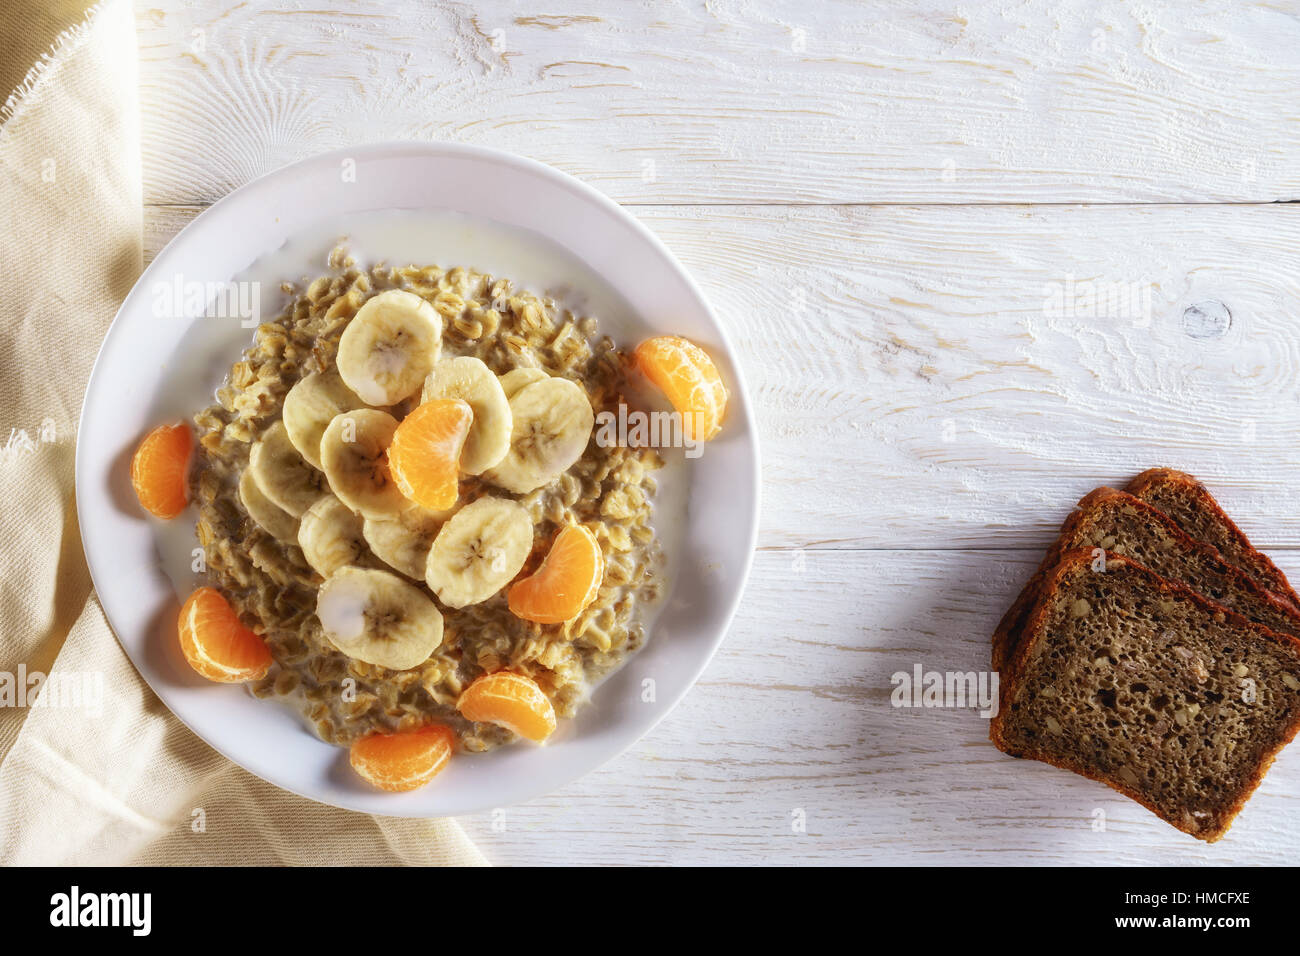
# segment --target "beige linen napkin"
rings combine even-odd
[[[0,261],[8,272],[9,290],[0,307],[0,864],[481,864],[484,860],[454,822],[379,818],[328,808],[277,789],[228,762],[182,726],[143,683],[114,638],[97,601],[81,549],[73,493],[75,431],[82,397],[99,342],[141,268],[141,201],[135,31],[130,0],[8,0],[0,28],[0,117]],[[38,706],[22,699],[20,668],[103,692],[101,704],[88,694],[77,706]]]

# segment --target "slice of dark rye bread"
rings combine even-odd
[[[1250,622],[1189,589],[1119,554],[1108,554],[1105,572],[1094,571],[1092,549],[1067,550],[1048,572],[1026,623],[1024,638],[1008,665],[1013,679],[1002,681],[1000,710],[990,723],[990,740],[1008,754],[1042,761],[1099,781],[1136,800],[1179,829],[1211,843],[1225,833],[1279,751],[1300,730],[1300,641]]]
[[[1036,572],[994,632],[992,661],[994,670],[1001,671],[1014,650],[1029,613],[1046,576],[1064,552],[1081,546],[1115,552],[1132,558],[1161,575],[1184,584],[1253,621],[1300,638],[1300,612],[1261,587],[1253,578],[1224,560],[1217,550],[1188,536],[1168,515],[1131,495],[1111,488],[1098,488],[1084,497],[1064,522],[1060,534]]]
[[[1247,537],[1224,511],[1202,483],[1189,474],[1166,468],[1153,468],[1141,473],[1125,487],[1128,492],[1164,512],[1189,535],[1217,549],[1226,561],[1253,577],[1265,588],[1294,607],[1300,608],[1300,598],[1290,584],[1285,575],[1267,556],[1255,549]]]

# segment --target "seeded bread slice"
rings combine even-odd
[[[1249,575],[1280,599],[1300,609],[1300,598],[1290,584],[1285,575],[1267,556],[1255,549],[1246,536],[1224,511],[1205,487],[1191,475],[1167,468],[1154,468],[1143,472],[1129,483],[1125,490],[1164,512],[1190,536],[1217,549],[1226,561]]]
[[[1003,672],[1020,638],[1021,632],[1046,576],[1065,551],[1083,547],[1118,553],[1132,558],[1161,575],[1184,584],[1251,620],[1278,631],[1300,637],[1300,612],[1261,587],[1253,578],[1224,560],[1217,550],[1190,537],[1166,514],[1130,494],[1109,488],[1099,488],[1084,497],[1067,520],[1044,562],[998,626],[993,640],[993,668]]]
[[[1280,749],[1300,731],[1300,641],[1248,621],[1185,586],[1166,579],[1124,556],[1109,553],[1105,572],[1095,572],[1090,548],[1067,551],[1046,574],[1010,667],[1014,680],[1002,683],[1000,707],[990,726],[990,740],[1009,755],[1039,760],[1102,782],[1135,800],[1181,830],[1211,843],[1223,836]]]

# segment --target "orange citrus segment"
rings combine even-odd
[[[274,660],[264,640],[240,622],[234,609],[218,591],[210,587],[201,587],[192,593],[181,608],[178,623],[178,632],[182,650],[187,660],[196,671],[209,680],[231,683],[263,678]]]
[[[150,513],[160,518],[171,519],[180,514],[188,503],[188,471],[193,447],[191,430],[185,422],[158,426],[146,435],[133,456],[131,467],[131,480],[140,504]]]
[[[569,525],[559,532],[540,568],[532,575],[516,582],[508,591],[508,604],[511,611],[521,619],[544,624],[562,623],[574,618],[595,599],[603,577],[604,563],[602,551],[594,533],[579,525]]]
[[[459,459],[473,420],[473,413],[469,403],[459,399],[434,399],[418,406],[398,425],[388,450],[388,460],[390,472],[397,487],[405,497],[428,509],[437,511],[453,508],[458,496]]]
[[[714,437],[720,429],[728,398],[728,393],[715,365],[706,352],[688,340],[675,336],[660,336],[643,341],[634,351],[637,364],[644,374],[663,391],[683,419],[685,429],[693,440],[706,441]]]
[[[466,719],[476,722],[490,722],[501,726],[527,739],[539,742],[544,740],[556,729],[556,716],[550,700],[536,683],[526,676],[508,671],[501,671],[477,678],[462,694],[456,706]]]
[[[415,730],[384,734],[372,734],[354,741],[350,749],[350,762],[359,775],[378,788],[394,792],[410,791],[424,785],[445,768],[453,752],[456,739],[452,730],[444,725],[430,725]]]

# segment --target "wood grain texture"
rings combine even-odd
[[[1114,206],[1110,207],[638,207],[634,212],[680,256],[728,327],[756,405],[764,452],[762,546],[793,548],[937,548],[1045,546],[1077,498],[1100,484],[1121,484],[1146,467],[1163,464],[1198,474],[1260,547],[1300,547],[1300,512],[1285,506],[1300,435],[1300,210],[1290,206]],[[165,206],[147,210],[148,249],[156,248],[195,212]],[[1085,280],[1129,296],[1102,297],[1093,316],[1078,291]],[[1073,314],[1054,299],[1074,277]]]
[[[987,742],[987,722],[971,710],[894,708],[890,675],[916,666],[943,672],[987,670],[991,628],[1041,556],[1036,552],[960,551],[812,552],[798,565],[789,552],[760,553],[738,618],[720,653],[682,704],[629,753],[548,798],[461,820],[491,861],[534,864],[599,863],[833,863],[1129,865],[1285,864],[1300,854],[1300,748],[1284,752],[1226,838],[1209,846],[1176,831],[1147,811],[1102,785],[1045,765],[1004,756]],[[1300,556],[1285,555],[1283,570],[1300,575]],[[806,816],[806,833],[791,827],[798,810]],[[1097,810],[1104,812],[1105,831],[1093,830]]]
[[[229,0],[195,5],[159,1],[139,9],[145,199],[153,203],[210,202],[267,170],[324,150],[391,138],[483,144],[523,153],[578,175],[623,203],[816,203],[1269,201],[1300,196],[1300,154],[1293,148],[1300,115],[1299,17],[1284,5],[1223,0],[1196,5],[1085,0],[955,4],[941,0],[805,3],[750,0],[632,3],[567,0],[556,14],[534,15],[507,1],[303,5]]]
[[[614,4],[572,0],[538,13],[501,1],[346,5],[158,0],[137,10],[141,58],[146,247],[151,256],[205,205],[264,172],[319,151],[391,138],[476,143],[529,155],[579,176],[625,204],[667,243],[699,282],[730,332],[756,405],[765,462],[761,547],[739,616],[722,650],[680,707],[626,755],[552,796],[462,821],[495,863],[1289,864],[1300,847],[1300,750],[1284,753],[1226,840],[1207,848],[1097,783],[997,753],[973,711],[892,708],[890,674],[913,668],[971,671],[988,667],[990,633],[1076,498],[1158,463],[1200,474],[1249,535],[1299,576],[1300,532],[1288,493],[1300,429],[1299,214],[1293,206],[1158,204],[1259,203],[1300,198],[1298,16],[1275,3],[952,2],[659,2]],[[1089,311],[1084,281],[1103,296]]]

